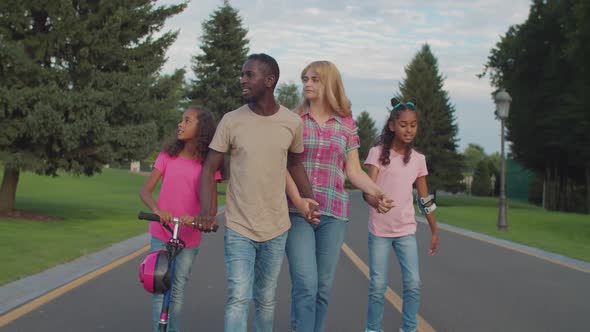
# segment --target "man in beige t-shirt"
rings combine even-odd
[[[200,229],[209,231],[215,222],[211,209],[215,184],[213,174],[222,165],[224,152],[231,155],[230,176],[226,201],[225,258],[228,293],[225,312],[225,332],[247,332],[248,307],[253,297],[255,301],[254,331],[272,331],[276,285],[284,255],[286,239],[290,223],[285,192],[287,170],[295,181],[302,197],[306,197],[312,209],[313,192],[300,159],[303,148],[303,124],[300,117],[275,102],[274,92],[279,76],[278,64],[273,58],[265,54],[254,54],[249,56],[242,69],[240,81],[243,97],[249,103],[224,115],[218,126],[202,171],[200,193],[201,200]]]

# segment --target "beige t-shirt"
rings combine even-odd
[[[219,152],[229,152],[231,157],[230,177],[226,195],[226,226],[251,240],[260,242],[272,239],[288,230],[290,226],[285,190],[286,186],[287,158],[288,151],[299,153],[303,152],[303,123],[300,117],[281,105],[278,112],[270,116],[262,116],[254,113],[246,104],[238,109],[224,115],[218,126],[213,139],[209,147]]]

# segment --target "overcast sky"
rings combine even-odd
[[[380,130],[386,118],[389,100],[398,90],[398,82],[404,78],[404,68],[424,43],[428,42],[439,61],[439,69],[446,78],[445,87],[455,107],[458,127],[459,148],[460,152],[470,143],[480,144],[488,154],[500,150],[500,126],[493,114],[494,106],[491,96],[492,89],[487,78],[479,79],[475,76],[481,72],[491,49],[511,25],[524,22],[528,14],[530,2],[522,0],[423,0],[418,1],[382,0],[349,1],[341,0],[318,1],[304,0],[295,1],[279,0],[234,0],[229,3],[239,11],[250,40],[250,53],[267,53],[277,59],[281,70],[280,82],[293,82],[300,84],[300,70],[311,61],[326,60],[334,62],[342,73],[347,93],[352,102],[354,117],[366,109],[375,120]],[[180,34],[175,44],[169,50],[164,72],[170,72],[175,68],[185,67],[190,77],[194,77],[190,69],[190,57],[199,52],[201,25],[223,1],[219,0],[192,0],[185,11],[167,21],[164,30],[179,30]],[[179,3],[174,0],[159,0],[160,4]]]

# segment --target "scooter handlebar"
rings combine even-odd
[[[140,212],[138,214],[138,219],[148,220],[151,221],[155,221],[160,222],[160,216],[154,213]]]
[[[143,212],[139,212],[138,215],[138,219],[142,219],[144,220],[160,222],[160,216],[154,213]],[[220,225],[215,224],[212,231],[215,232],[218,230],[219,226]],[[193,226],[196,226],[195,222],[193,222]],[[180,219],[174,218],[178,220]]]

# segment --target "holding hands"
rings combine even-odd
[[[374,208],[375,208],[378,213],[387,213],[390,209],[394,207],[393,200],[386,197],[383,193],[380,192],[376,195],[371,195],[363,192],[363,196],[367,203]]]
[[[308,198],[304,198],[299,197],[299,198],[294,200],[293,203],[295,206],[303,215],[306,221],[311,224],[319,224],[320,220],[320,216],[319,205],[316,201]]]

